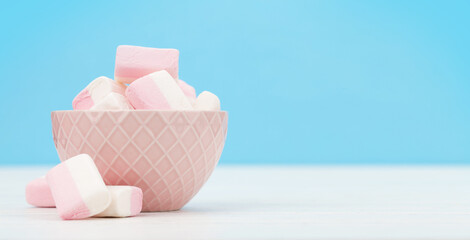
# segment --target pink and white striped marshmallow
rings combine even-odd
[[[192,106],[183,92],[177,83],[167,71],[163,70],[145,76],[136,80],[129,85],[126,90],[126,96],[131,105],[136,109],[148,109],[171,110],[191,110]]]
[[[110,205],[102,212],[94,216],[97,217],[124,217],[135,216],[141,212],[143,195],[142,191],[140,188],[132,186],[107,186],[112,198]],[[26,201],[30,204],[37,207],[56,207],[51,191],[45,177],[40,177],[30,182],[26,188]]]
[[[106,186],[110,192],[112,197],[112,201],[110,205],[102,212],[94,216],[96,217],[124,217],[135,216],[141,212],[142,206],[143,194],[141,189],[137,187],[131,186]]]
[[[177,80],[178,85],[182,90],[183,92],[190,101],[190,102],[194,102],[196,99],[196,93],[195,88],[184,81],[180,79]]]
[[[116,82],[109,78],[103,76],[97,78],[94,80],[74,98],[72,105],[74,110],[86,110],[90,109],[97,104],[106,97],[110,93],[115,93],[123,95],[125,91],[126,87],[124,84]]]
[[[126,45],[122,45],[117,47],[115,66],[115,79],[116,81],[130,84],[135,80],[151,73],[162,70],[166,70],[174,79],[178,79],[178,71],[179,51],[176,49],[161,49]]]
[[[104,183],[98,170],[90,156],[86,154],[80,154],[61,163],[50,170],[46,175],[46,179],[51,191],[56,207],[61,218],[66,220],[73,219],[81,219],[93,216],[105,210],[111,204],[111,195]]]
[[[27,184],[25,191],[26,202],[30,204],[31,205],[38,207],[55,207],[55,203],[45,177],[44,176],[33,180]]]
[[[105,97],[91,108],[89,109],[92,110],[128,110],[133,109],[133,108],[127,100],[125,96],[117,93],[111,92]]]

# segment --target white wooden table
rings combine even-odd
[[[136,217],[119,219],[97,218],[75,221],[61,221],[53,209],[34,208],[27,205],[24,199],[24,187],[28,181],[47,172],[47,167],[0,167],[0,239],[274,239],[470,239],[470,167],[417,166],[413,167],[375,167],[263,166],[218,166],[209,181],[192,201],[180,211],[160,213],[144,213]]]

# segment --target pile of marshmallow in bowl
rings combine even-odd
[[[162,49],[131,46],[119,46],[116,53],[115,80],[105,77],[99,77],[87,85],[75,98],[72,105],[74,110],[143,110],[147,109],[160,110],[193,110],[216,111],[220,110],[220,102],[217,96],[207,91],[202,92],[197,98],[195,88],[178,78],[178,70],[179,52],[175,49]],[[26,201],[30,204],[37,207],[56,207],[60,218],[67,220],[94,217],[123,217],[136,216],[141,212],[143,194],[140,188],[133,186],[106,186],[92,158],[86,154],[81,154],[64,161],[53,168],[45,176],[32,181],[26,186]]]

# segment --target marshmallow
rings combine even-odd
[[[151,73],[162,70],[166,70],[174,79],[178,79],[178,69],[179,51],[175,49],[162,49],[132,46],[122,45],[117,47],[115,66],[115,80],[124,83],[130,84],[135,80]]]
[[[178,85],[189,100],[190,102],[194,102],[196,99],[196,92],[194,88],[195,87],[193,87],[182,80],[180,79],[177,80]]]
[[[105,210],[111,204],[111,195],[104,183],[98,170],[90,156],[86,154],[80,154],[65,161],[54,167],[47,173],[46,178],[59,214],[62,219],[83,219],[97,214]]]
[[[171,110],[185,110],[192,109],[192,106],[174,79],[164,70],[163,70],[145,76],[136,80],[127,87],[126,94],[128,100],[135,109],[148,109]]]
[[[132,186],[106,186],[111,195],[111,203],[104,211],[96,215],[98,217],[126,217],[138,215],[142,208],[142,202],[143,194],[140,188]],[[26,188],[26,201],[30,204],[37,207],[54,207],[56,206],[48,184],[45,177],[41,177],[34,180],[29,183]]]
[[[124,95],[126,87],[125,85],[114,81],[106,77],[102,76],[94,80],[84,89],[77,95],[73,101],[72,105],[74,110],[86,110],[91,108],[105,98],[108,94],[113,92],[119,94]]]
[[[196,98],[196,92],[194,87],[188,84],[184,81],[180,79],[177,80],[178,85],[182,90],[185,95],[189,98],[197,99]]]
[[[211,92],[205,91],[200,94],[199,95],[196,100],[194,105],[194,109],[199,110],[218,111],[220,110],[220,102],[217,96]]]
[[[89,110],[126,110],[133,109],[131,105],[127,101],[126,97],[120,94],[112,92],[108,94],[105,98],[100,101]]]
[[[26,200],[28,204],[38,207],[55,207],[55,203],[45,177],[43,176],[32,181],[27,184],[25,192]]]
[[[140,213],[142,206],[142,202],[143,194],[141,189],[137,187],[131,186],[107,186],[107,187],[111,194],[112,200],[111,204],[102,212],[94,217],[125,217],[134,216]]]

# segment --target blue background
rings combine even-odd
[[[470,163],[470,1],[198,1],[169,1],[49,2],[8,2],[0,7],[0,68],[2,88],[0,96],[1,164],[53,164],[59,161],[52,142],[50,111],[70,109],[73,97],[94,78],[102,75],[113,77],[115,49],[118,45],[125,44],[180,49],[180,76],[199,91],[208,90],[220,96],[223,109],[229,111],[229,133],[221,163],[344,164],[375,164]]]

